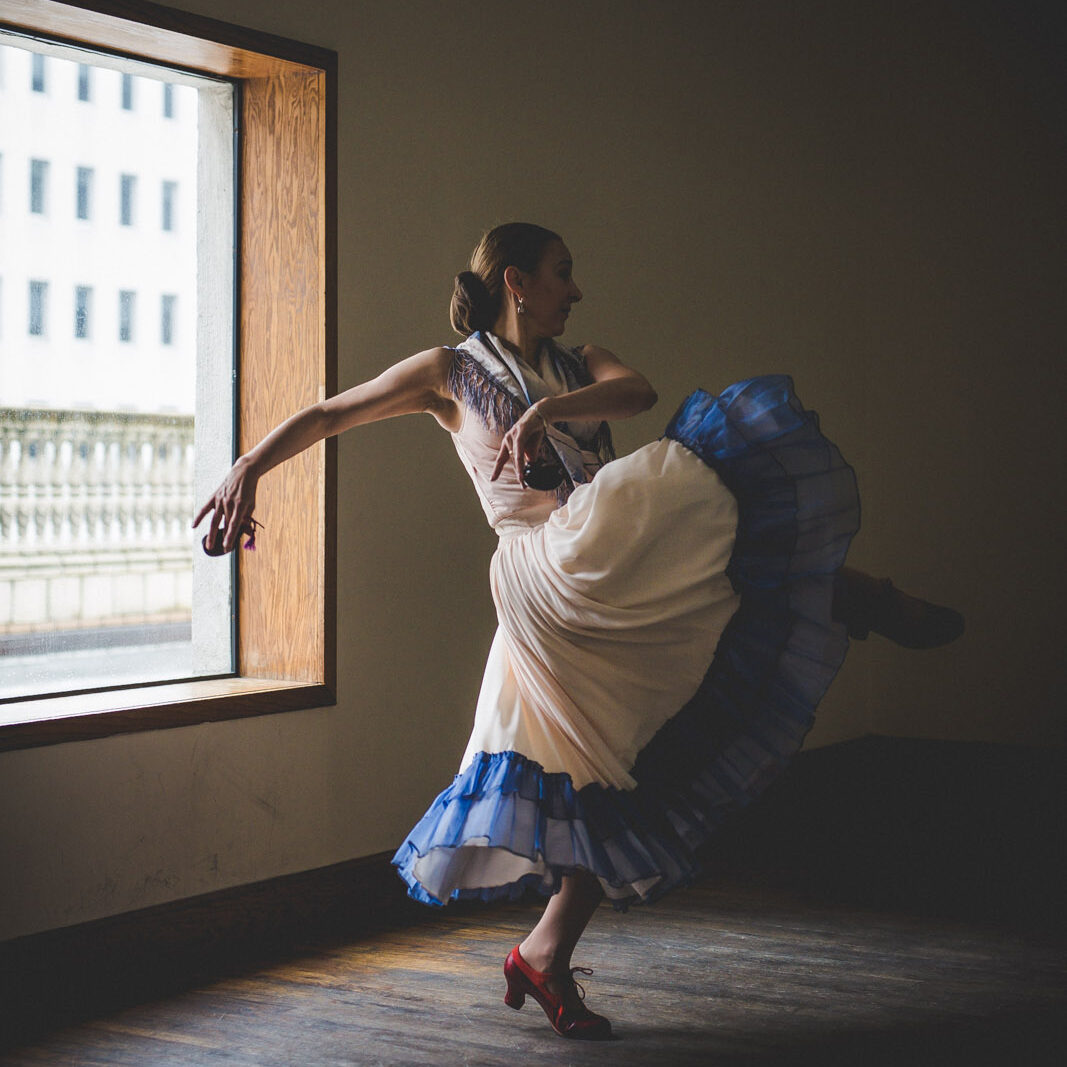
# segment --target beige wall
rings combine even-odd
[[[865,520],[852,560],[966,611],[968,637],[944,652],[909,654],[875,640],[855,647],[810,739],[816,745],[869,733],[1062,745],[1058,594],[1062,421],[1063,96],[1056,51],[1004,4],[893,3],[879,12],[854,3],[502,3],[264,4],[259,0],[188,0],[175,6],[338,49],[340,56],[340,382],[352,385],[399,356],[446,340],[449,285],[483,227],[515,217],[556,226],[570,242],[587,302],[571,317],[570,338],[606,344],[648,373],[663,397],[657,410],[619,429],[628,447],[654,436],[691,385],[717,389],[740,376],[785,370],[859,471]],[[427,418],[358,430],[340,443],[339,705],[333,708],[12,753],[0,757],[0,938],[377,852],[395,845],[456,768],[493,623],[485,579],[492,540],[447,440]]]

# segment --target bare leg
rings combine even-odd
[[[598,880],[587,872],[577,872],[562,879],[560,891],[551,897],[540,920],[525,940],[508,955],[504,967],[507,989],[504,999],[508,1006],[517,1010],[522,1008],[528,996],[540,1003],[555,1031],[563,1037],[594,1040],[611,1038],[610,1021],[586,1008],[572,972],[571,955],[603,895]]]
[[[521,955],[531,967],[541,972],[564,973],[569,971],[573,951],[603,896],[603,892],[597,879],[586,871],[563,877],[561,890],[551,897],[540,920],[520,946]]]

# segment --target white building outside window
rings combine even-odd
[[[8,179],[20,173],[30,188],[5,199],[0,220],[0,321],[9,326],[0,337],[0,722],[6,701],[48,693],[232,673],[232,568],[204,556],[190,524],[196,496],[204,495],[233,457],[233,92],[230,83],[0,31],[0,152]],[[155,225],[136,228],[138,190],[169,188],[171,233]],[[94,204],[96,186],[118,193],[117,213],[110,198]],[[159,307],[160,327],[142,317]],[[173,118],[164,118],[168,84]],[[85,107],[83,85],[97,103]]]

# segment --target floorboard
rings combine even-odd
[[[617,1039],[603,1044],[570,1043],[555,1036],[535,1003],[516,1013],[503,1004],[502,958],[537,917],[535,902],[436,913],[418,925],[298,945],[287,956],[203,980],[198,986],[66,1027],[0,1055],[6,1067],[64,1064],[107,1067],[261,1067],[369,1065],[649,1065],[817,1064],[888,1065],[1004,1064],[1021,1067],[1066,1062],[1067,957],[1062,942],[1046,943],[1037,932],[815,900],[807,893],[733,879],[696,885],[647,908],[620,915],[603,905],[582,943],[580,962],[596,969],[588,984],[590,1006],[613,1019]]]

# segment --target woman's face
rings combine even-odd
[[[562,334],[572,305],[582,299],[582,293],[575,283],[572,274],[572,258],[566,246],[560,241],[554,240],[546,248],[536,273],[524,275],[522,294],[526,308],[525,317],[538,334],[547,337],[555,337]]]

